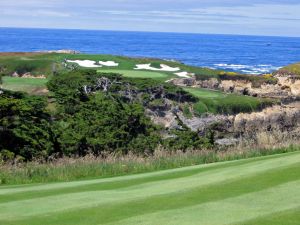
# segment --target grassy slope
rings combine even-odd
[[[207,165],[188,167],[179,169],[136,175],[103,179],[41,185],[5,186],[0,188],[0,224],[45,224],[90,224],[165,224],[210,224],[214,225],[229,224],[297,224],[299,220],[300,208],[300,152],[279,155]]]
[[[23,53],[9,54],[1,53],[0,56],[0,68],[3,67],[6,69],[2,72],[5,74],[10,75],[15,71],[21,74],[28,72],[38,75],[42,74],[47,75],[51,75],[54,64],[56,69],[61,69],[61,63],[60,65],[61,59],[61,55],[59,54],[53,54]]]
[[[30,93],[35,93],[39,91],[40,90],[46,89],[46,84],[48,80],[46,79],[25,78],[7,77],[3,77],[2,80],[3,80],[3,84],[1,85],[3,89],[15,91],[20,91]]]
[[[199,101],[194,107],[196,114],[200,114],[208,112],[213,113],[222,113],[229,114],[241,112],[250,112],[255,111],[266,106],[272,105],[275,101],[274,100],[259,98],[248,96],[233,94],[229,94],[223,93],[219,91],[210,90],[198,88],[183,88],[187,91],[199,98]]]
[[[142,64],[151,63],[155,67],[161,64],[166,64],[173,67],[180,67],[182,71],[193,72],[193,73],[209,75],[213,76],[218,74],[220,71],[213,70],[206,68],[202,68],[189,66],[176,62],[157,59],[145,58],[133,58],[120,56],[106,55],[69,54],[48,54],[26,53],[10,54],[0,53],[0,68],[5,67],[6,69],[4,73],[10,74],[17,70],[20,73],[28,72],[32,72],[34,74],[40,74],[51,75],[54,68],[57,70],[63,69],[61,64],[64,59],[74,60],[78,60],[111,61],[119,62],[119,66],[115,68],[108,67],[104,67],[101,69],[118,70],[133,70],[137,64]],[[167,75],[173,75],[173,73],[169,72],[161,72]]]
[[[119,63],[119,67],[103,67],[97,70],[100,72],[111,72],[123,74],[125,76],[135,78],[150,78],[158,80],[162,82],[177,77],[173,72],[167,72],[161,71],[159,72],[143,70],[136,71],[134,69],[137,64],[151,63],[151,66],[158,67],[162,64],[167,64],[172,67],[179,67],[183,71],[191,72],[196,74],[199,76],[208,77],[217,76],[220,71],[203,68],[189,66],[176,62],[166,61],[158,59],[142,58],[132,58],[120,56],[106,55],[66,54],[40,54],[34,53],[4,54],[0,54],[0,68],[6,68],[4,73],[11,74],[15,71],[18,71],[20,75],[25,72],[30,72],[33,74],[43,74],[51,76],[53,70],[59,71],[64,70],[62,63],[65,59],[69,59],[103,61],[114,61]],[[241,112],[249,112],[257,110],[261,108],[262,104],[270,105],[268,100],[264,100],[245,96],[231,95],[200,89],[185,89],[200,98],[201,101],[194,107],[196,113],[200,115],[207,112],[216,113],[222,113],[229,114]],[[33,94],[44,94],[43,90],[45,87],[46,80],[21,79],[15,78],[4,78],[3,88],[16,91],[24,91]]]
[[[166,64],[172,67],[180,67],[181,71],[185,71],[193,73],[202,74],[213,76],[217,75],[220,71],[206,68],[196,67],[186,65],[178,62],[161,60],[162,59],[144,58],[133,58],[121,56],[105,55],[87,55],[83,54],[75,55],[67,55],[63,54],[59,57],[63,58],[72,59],[77,59],[81,60],[86,59],[97,61],[114,61],[119,63],[119,66],[115,68],[107,67],[103,67],[103,69],[118,70],[134,70],[132,69],[136,67],[136,64],[145,64],[150,63],[154,67],[158,67],[158,65],[162,64]],[[161,72],[169,75],[174,74],[171,72]],[[150,72],[152,71],[147,71]]]
[[[284,67],[278,71],[286,71],[292,73],[296,75],[300,75],[300,63],[296,63],[294,64],[289,65],[285,67]]]

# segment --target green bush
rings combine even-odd
[[[183,107],[183,115],[187,118],[192,118],[192,116],[193,116],[191,111],[190,110],[190,105],[188,104],[184,104]]]
[[[163,145],[166,149],[173,150],[180,150],[182,151],[200,149],[207,149],[212,147],[214,142],[212,136],[204,137],[199,136],[197,132],[195,132],[185,129],[186,130],[178,131],[174,131],[175,138],[169,138],[164,140]]]
[[[19,155],[27,159],[31,159],[35,157],[45,157],[52,151],[53,145],[51,138],[50,122],[51,118],[49,114],[46,112],[45,108],[47,104],[44,97],[30,96],[20,93],[14,93],[5,91],[0,98],[0,150],[6,149],[7,151],[12,152],[15,156]]]
[[[251,112],[263,109],[264,108],[270,106],[274,104],[274,100],[268,99],[261,99],[248,96],[243,96],[232,94],[228,94],[221,98],[199,98],[199,102],[194,105],[194,110],[197,115],[201,115],[207,112],[217,114],[217,113],[222,114],[234,114]]]

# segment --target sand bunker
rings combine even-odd
[[[75,63],[82,67],[94,68],[98,68],[103,66],[101,65],[97,65],[95,61],[89,60],[67,60],[67,62],[74,63]]]
[[[156,68],[151,66],[151,64],[137,64],[135,69],[136,70],[145,70],[160,71],[173,72],[180,71],[180,68],[178,67],[171,67],[167,65],[163,64],[160,65],[161,68]]]
[[[119,63],[117,63],[113,61],[99,61],[99,64],[104,66],[113,67],[119,66]]]
[[[186,78],[190,78],[193,74],[194,75],[193,73],[184,72],[181,72],[177,73],[173,73],[176,75],[180,77]]]
[[[119,65],[120,64],[113,61],[101,61],[97,62],[100,64],[96,64],[96,62],[91,60],[67,60],[67,62],[74,63],[75,63],[82,67],[95,68],[99,68],[103,66],[111,67],[115,67]]]

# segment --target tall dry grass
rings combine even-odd
[[[169,151],[160,148],[156,150],[153,155],[145,156],[138,156],[133,154],[121,155],[104,154],[100,157],[96,157],[91,154],[84,157],[72,158],[67,157],[56,159],[46,162],[39,161],[24,163],[13,162],[0,165],[0,184],[18,184],[41,183],[79,180],[84,179],[100,178],[118,176],[156,171],[210,163],[248,158],[296,151],[300,151],[300,142],[289,133],[284,134],[279,132],[263,132],[257,134],[251,139],[241,139],[237,145],[225,148],[218,148],[211,150],[199,150],[183,152],[184,151]]]

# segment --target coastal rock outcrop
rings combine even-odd
[[[162,126],[167,129],[179,129],[181,128],[178,122],[177,117],[172,111],[155,111],[148,109],[146,111],[146,115],[147,115],[151,118],[152,122],[158,125]]]
[[[279,105],[264,109],[264,111],[245,114],[243,113],[236,115],[233,119],[233,132],[238,133],[252,133],[260,131],[269,131],[273,130],[284,131],[290,131],[300,126],[300,102],[295,102],[285,106],[281,105],[280,107]]]
[[[16,72],[15,72],[10,76],[14,77],[25,78],[42,79],[46,79],[46,76],[43,74],[38,75],[34,75],[29,72],[27,72],[23,74],[19,74]]]
[[[280,76],[278,75],[274,77],[277,79],[277,83],[273,84],[267,83],[263,83],[258,86],[254,85],[252,81],[246,80],[220,80],[213,78],[202,80],[198,80],[194,77],[190,78],[183,78],[174,79],[170,82],[176,85],[181,86],[195,87],[212,89],[219,90],[230,93],[235,93],[257,97],[264,97],[282,99],[296,98],[300,97],[300,79],[292,76]]]
[[[296,78],[298,77],[288,76],[277,76],[278,82],[278,83],[281,87],[289,89],[292,95],[296,96],[300,96],[300,79]]]
[[[227,115],[215,115],[211,114],[200,117],[196,117],[186,118],[181,111],[170,110],[162,111],[157,110],[155,111],[147,110],[147,115],[151,117],[152,121],[156,124],[161,125],[168,129],[181,129],[180,123],[189,128],[193,131],[197,132],[201,135],[205,135],[209,130],[214,130],[216,138],[234,138],[242,136],[251,136],[261,132],[275,131],[282,132],[292,132],[296,130],[300,127],[300,102],[294,102],[287,105],[276,105],[265,109],[260,112],[242,113],[235,115],[225,116]]]

